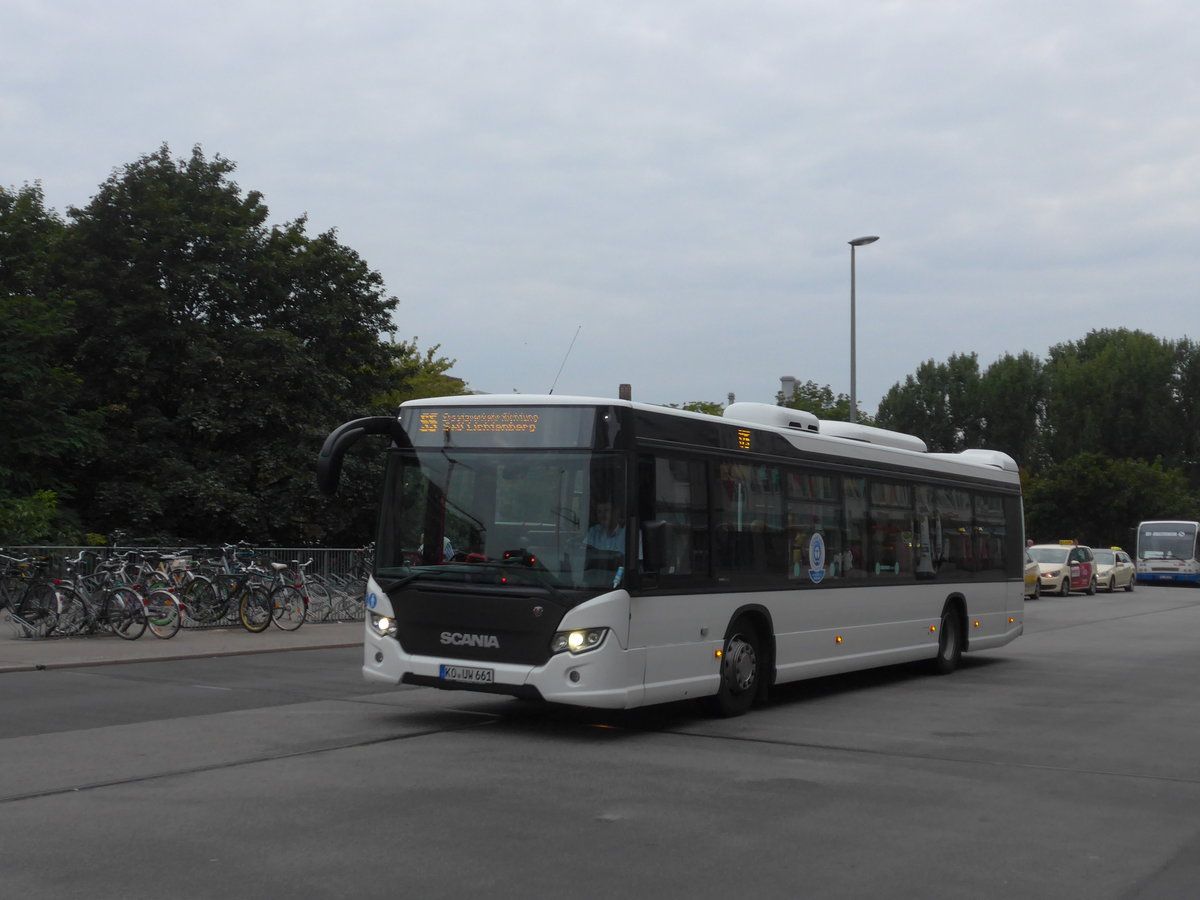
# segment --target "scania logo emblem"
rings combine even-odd
[[[534,617],[539,617],[543,614],[544,610],[542,606],[534,606],[532,612]]]

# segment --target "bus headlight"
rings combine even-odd
[[[586,652],[596,648],[602,643],[608,629],[603,628],[581,629],[559,632],[554,635],[551,646],[552,653],[558,653],[568,651],[574,654]]]
[[[397,631],[397,627],[395,622],[392,618],[374,613],[370,613],[370,624],[372,629],[379,635],[392,637],[396,635]]]

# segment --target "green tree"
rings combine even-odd
[[[51,491],[38,491],[29,496],[0,498],[0,535],[5,545],[24,545],[45,541],[56,532],[58,501],[56,494]]]
[[[415,336],[411,342],[390,342],[389,346],[393,355],[392,370],[386,381],[388,386],[382,394],[374,400],[372,407],[386,411],[394,411],[406,400],[429,397],[462,395],[470,392],[465,382],[448,373],[456,361],[437,355],[438,345],[428,348],[422,355]]]
[[[983,423],[979,403],[980,375],[976,354],[952,355],[945,364],[928,360],[920,365],[915,375],[907,376],[903,385],[894,385],[880,402],[876,422],[883,427],[915,435],[923,439],[932,451],[957,452],[967,448],[981,446]]]
[[[1191,442],[1184,432],[1177,389],[1177,347],[1170,342],[1136,330],[1094,330],[1079,341],[1062,343],[1051,348],[1047,365],[1048,384],[1046,430],[1050,459],[1064,460],[1078,453],[1096,451],[1114,458],[1126,457],[1150,461],[1162,454],[1169,467],[1184,463],[1181,451]]]
[[[798,383],[794,386],[791,397],[784,397],[782,390],[776,393],[776,405],[809,412],[821,419],[840,421],[850,421],[850,397],[846,394],[839,394],[835,396],[831,387],[827,385],[821,386],[811,380],[802,384]],[[862,424],[875,424],[871,416],[859,410],[858,421]]]
[[[1152,518],[1199,519],[1200,503],[1180,470],[1164,468],[1160,459],[1150,462],[1128,459],[1112,459],[1097,452],[1086,452],[1052,465],[1039,475],[1030,477],[1026,485],[1024,502],[1028,533],[1038,541],[1049,542],[1071,538],[1092,546],[1132,546],[1132,533],[1139,521]]]
[[[1040,467],[1043,461],[1042,432],[1046,392],[1046,376],[1042,362],[1028,351],[1016,356],[1004,355],[987,368],[979,380],[976,396],[979,427],[979,447],[1004,451],[1024,466]]]
[[[716,416],[723,416],[724,406],[718,402],[702,401],[691,401],[683,404],[681,408],[685,410],[703,413]]]
[[[1176,355],[1174,392],[1179,420],[1180,445],[1177,449],[1179,464],[1193,486],[1200,488],[1200,344],[1186,338],[1178,341],[1175,346]]]
[[[57,511],[59,494],[70,494],[71,486],[67,473],[71,460],[95,439],[89,420],[75,408],[81,381],[66,363],[72,334],[70,310],[57,289],[55,274],[62,261],[59,250],[65,226],[59,217],[45,208],[42,190],[36,185],[9,192],[0,187],[0,361],[0,543],[21,543],[48,539],[64,526]]]
[[[85,380],[84,403],[101,414],[105,444],[78,473],[84,515],[93,531],[123,527],[145,537],[288,542],[369,536],[373,514],[364,494],[349,491],[337,502],[317,495],[312,476],[314,457],[328,431],[345,420],[379,412],[393,412],[396,397],[437,381],[450,363],[383,339],[398,301],[385,293],[381,277],[331,231],[310,237],[304,219],[268,227],[268,211],[259,192],[244,193],[231,179],[235,164],[218,156],[208,160],[197,146],[187,159],[173,159],[166,145],[112,175],[86,207],[71,210],[66,246],[75,262],[68,284],[79,335],[74,365]]]

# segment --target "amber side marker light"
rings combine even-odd
[[[975,626],[973,627],[980,627],[981,623],[978,621],[974,621],[973,625]]]
[[[843,642],[843,637],[839,635],[835,637],[835,643],[840,644]]]
[[[723,658],[723,649],[717,649],[713,655],[718,659]]]

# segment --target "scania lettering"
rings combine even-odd
[[[500,645],[497,637],[493,635],[470,634],[443,632],[440,639],[442,644],[458,646],[485,647],[499,649]]]
[[[365,622],[363,673],[370,681],[506,694],[536,700],[612,709],[700,698],[718,715],[735,715],[764,700],[771,685],[865,668],[926,660],[935,672],[952,672],[964,652],[1002,647],[1023,630],[1023,534],[1019,473],[1012,459],[996,451],[930,452],[919,438],[851,423],[821,421],[808,413],[757,403],[733,403],[719,417],[622,400],[551,396],[473,395],[406,401],[395,416],[350,421],[331,432],[317,458],[321,490],[335,492],[346,450],[361,439],[378,440],[387,455],[374,566],[366,589],[375,599]]]

